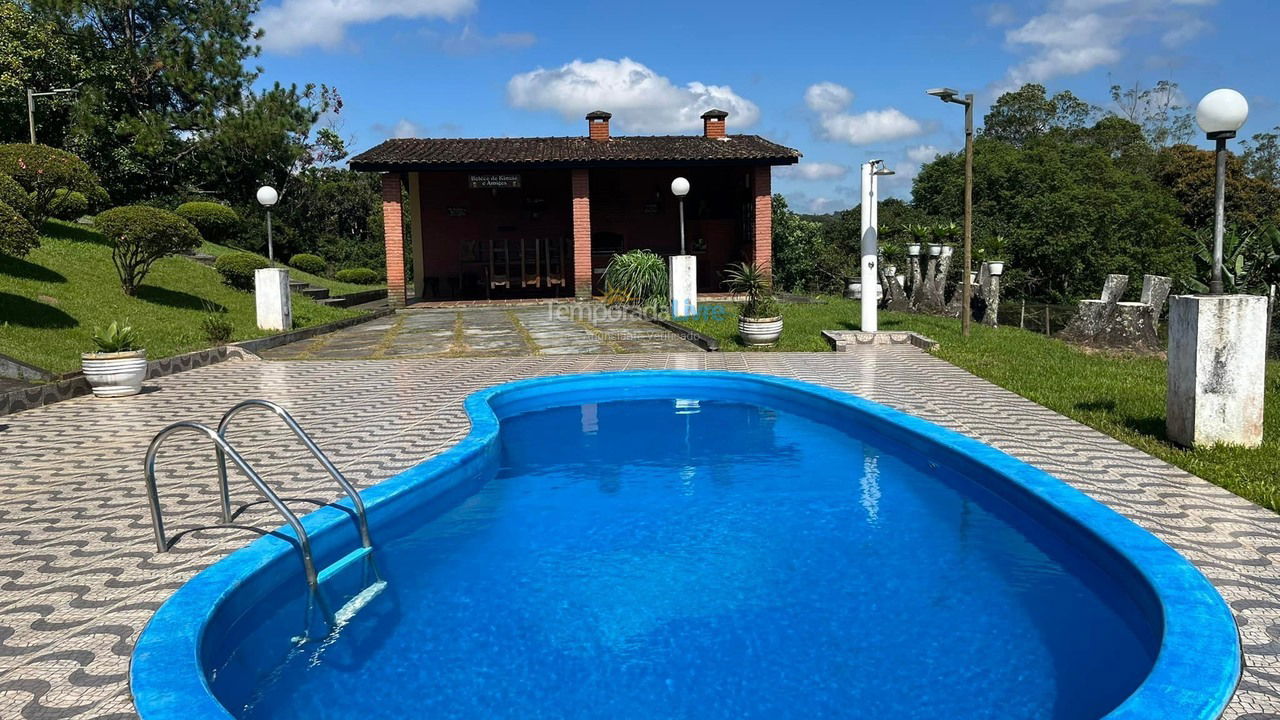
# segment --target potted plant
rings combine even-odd
[[[138,348],[137,336],[132,327],[122,326],[117,322],[112,322],[103,333],[96,330],[92,338],[98,348],[96,352],[82,354],[82,365],[83,373],[96,397],[117,397],[133,395],[140,392],[148,369],[146,351]]]
[[[930,239],[930,228],[922,224],[911,224],[904,226],[903,231],[911,238],[907,246],[907,255],[911,258],[915,258],[921,254],[921,248],[922,244]]]
[[[759,265],[744,262],[730,266],[726,273],[726,286],[732,293],[746,295],[746,301],[741,308],[738,325],[740,337],[747,346],[768,346],[776,343],[782,331],[783,323],[780,306],[774,295],[769,275]]]
[[[990,236],[985,244],[983,255],[988,258],[986,262],[989,274],[993,276],[998,276],[1002,275],[1007,251],[1007,240],[1002,236],[997,234]]]

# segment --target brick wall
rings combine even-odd
[[[388,301],[392,307],[404,307],[406,299],[406,287],[404,253],[403,218],[401,179],[398,174],[387,173],[382,175],[382,193]]]
[[[771,170],[770,166],[756,166],[753,172],[753,184],[755,211],[754,224],[754,236],[752,252],[752,259],[758,265],[770,271],[772,262],[772,225]]]
[[[571,173],[572,215],[572,247],[574,286],[575,297],[589,298],[592,290],[591,259],[591,218],[589,180],[589,172],[585,169],[573,169]]]

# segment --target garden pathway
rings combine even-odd
[[[0,418],[0,718],[125,720],[134,717],[127,686],[128,654],[150,615],[186,578],[251,539],[241,530],[200,530],[184,535],[167,555],[154,552],[141,473],[145,445],[161,426],[183,418],[213,423],[233,402],[254,397],[275,400],[291,410],[354,483],[365,487],[447,449],[468,431],[461,400],[475,389],[526,376],[638,368],[721,369],[773,373],[854,392],[984,440],[1071,483],[1156,533],[1199,566],[1229,601],[1240,625],[1248,668],[1226,718],[1280,718],[1280,565],[1272,560],[1280,546],[1280,517],[1186,473],[910,347],[882,346],[837,353],[592,354],[554,356],[291,362],[235,360],[151,381],[151,392],[115,402],[81,398]],[[173,531],[213,523],[216,505],[210,449],[191,438],[176,439],[161,458],[162,495]],[[335,495],[316,466],[289,450],[283,428],[251,415],[232,433],[269,481],[283,486],[283,496],[331,500]],[[270,527],[278,523],[255,505],[243,517]]]

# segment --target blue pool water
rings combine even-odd
[[[243,720],[455,718],[1099,718],[1120,705],[1149,673],[1160,645],[1160,627],[1139,589],[1053,527],[982,484],[885,435],[782,402],[764,406],[693,394],[683,399],[633,399],[535,410],[501,420],[498,472],[484,473],[376,534],[377,558],[388,587],[335,636],[291,649],[287,638],[300,627],[301,606],[293,601],[213,642],[210,686],[223,705]]]

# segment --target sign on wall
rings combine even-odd
[[[521,176],[518,174],[473,174],[469,176],[469,185],[471,189],[510,188],[521,188]]]

